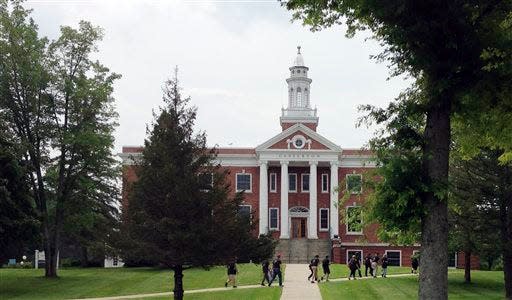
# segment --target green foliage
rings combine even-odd
[[[251,235],[252,223],[249,217],[237,213],[242,202],[242,193],[232,194],[230,186],[226,179],[227,171],[214,164],[215,150],[206,148],[206,136],[204,132],[194,134],[193,130],[197,109],[188,105],[190,98],[182,98],[176,75],[173,79],[165,82],[163,99],[165,104],[155,116],[155,121],[148,129],[148,135],[142,155],[136,167],[137,179],[130,193],[126,227],[129,238],[128,247],[123,247],[123,256],[132,259],[141,258],[159,263],[165,266],[181,270],[181,265],[194,266],[207,266],[226,263],[238,256],[248,259],[259,259],[260,254],[255,257],[241,251],[263,243],[267,240],[257,240]],[[213,185],[205,189],[203,173],[213,173]],[[265,253],[267,247],[261,247]]]
[[[84,241],[99,240],[103,242],[106,235],[107,227],[111,227],[116,217],[116,207],[119,196],[116,180],[119,174],[117,164],[112,153],[117,114],[114,109],[112,95],[114,82],[119,76],[91,58],[102,35],[101,30],[82,20],[77,29],[66,26],[61,27],[61,34],[57,40],[50,42],[45,38],[39,38],[37,26],[30,17],[30,11],[23,8],[21,1],[0,0],[0,108],[4,113],[7,126],[13,133],[23,159],[23,164],[27,167],[30,186],[42,225],[43,245],[49,261],[47,265],[47,276],[56,276],[56,253],[60,247],[63,231]]]

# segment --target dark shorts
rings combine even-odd
[[[323,272],[326,274],[330,274],[330,268],[328,267],[323,267]]]

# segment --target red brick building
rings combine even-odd
[[[334,261],[343,263],[347,262],[347,256],[357,253],[362,257],[370,253],[387,254],[391,265],[410,266],[412,253],[419,250],[419,246],[393,246],[379,240],[376,234],[377,224],[361,228],[361,216],[351,219],[353,224],[345,224],[340,217],[340,212],[360,214],[358,208],[364,200],[365,192],[362,187],[362,177],[367,170],[375,167],[370,151],[354,149],[343,149],[317,132],[318,121],[317,110],[311,108],[310,97],[310,79],[299,48],[298,54],[290,71],[290,77],[286,79],[289,94],[288,107],[282,109],[280,119],[282,131],[254,148],[220,148],[218,154],[218,163],[230,171],[229,179],[234,192],[245,190],[245,200],[242,209],[254,215],[258,223],[258,233],[262,234],[270,232],[280,240],[277,252],[281,254],[285,261],[296,262],[306,262],[316,254],[321,256],[332,255]],[[140,153],[141,147],[124,147],[121,155],[125,166],[123,176],[125,182],[135,180],[135,175],[131,166],[131,156]],[[344,210],[339,209],[341,193],[350,193],[349,199],[343,202]]]

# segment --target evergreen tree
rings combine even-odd
[[[189,106],[190,98],[183,98],[180,93],[177,76],[165,83],[163,99],[164,105],[155,116],[155,121],[149,128],[142,155],[136,167],[137,180],[133,185],[127,210],[129,234],[132,244],[125,250],[125,256],[129,256],[131,252],[170,268],[174,271],[174,299],[183,299],[183,269],[195,266],[209,266],[235,260],[239,250],[253,238],[250,233],[252,227],[250,217],[239,213],[239,206],[242,202],[242,193],[231,195],[229,185],[226,180],[227,171],[214,164],[215,151],[206,147],[206,136],[204,132],[194,134],[193,130],[197,109]]]

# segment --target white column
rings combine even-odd
[[[330,189],[330,223],[331,239],[335,235],[339,235],[339,223],[338,192],[338,161],[331,161],[330,164],[331,164]]]
[[[269,226],[268,221],[268,168],[267,161],[260,161],[260,165],[259,188],[259,234],[267,234]]]
[[[280,234],[280,239],[289,239],[288,211],[288,194],[289,190],[288,177],[288,161],[281,161],[281,216],[280,225],[281,223]]]
[[[310,166],[309,197],[309,210],[310,210],[309,214],[310,218],[309,217],[309,222],[308,239],[318,239],[317,230],[317,223],[318,225],[317,217],[318,213],[317,206],[317,166],[318,162],[314,161],[309,161]]]

